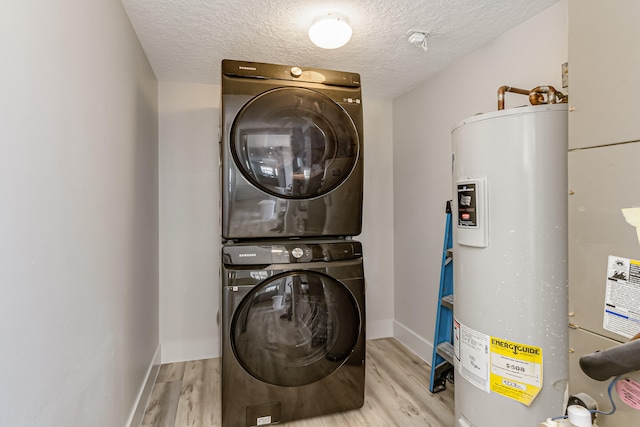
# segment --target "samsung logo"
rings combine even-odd
[[[246,70],[255,71],[258,69],[254,67],[242,66],[237,67],[242,70]]]
[[[241,253],[240,252],[239,257],[255,257],[258,255],[255,253]]]

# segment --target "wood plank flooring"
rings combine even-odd
[[[434,395],[428,392],[429,366],[396,340],[392,338],[367,341],[365,401],[363,408],[356,410],[309,419],[279,424],[288,427],[387,427],[391,426],[454,427],[453,400],[453,384],[447,384],[447,389]],[[162,365],[147,409],[140,427],[220,427],[220,359],[200,360]]]

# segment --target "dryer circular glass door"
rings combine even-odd
[[[357,161],[359,145],[358,133],[352,119],[341,106],[328,97],[311,89],[286,87],[267,91],[249,101],[238,113],[231,128],[231,152],[243,176],[256,187],[277,197],[295,199],[309,199],[328,193],[338,186],[348,177]]]
[[[281,386],[303,386],[324,378],[340,367],[347,360],[357,343],[362,324],[357,304],[350,291],[341,283],[325,274],[309,271],[294,271],[273,276],[262,282],[243,298],[234,313],[231,324],[231,345],[237,359],[246,371],[263,382]]]

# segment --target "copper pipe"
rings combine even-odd
[[[552,86],[539,86],[533,89],[529,95],[529,99],[532,105],[549,104],[553,104],[557,102],[557,97],[555,88]],[[545,103],[543,94],[547,93],[547,100]]]
[[[503,110],[504,106],[505,92],[511,92],[520,94],[525,95],[530,95],[531,91],[526,90],[512,87],[508,86],[501,86],[498,90],[498,110]]]
[[[531,90],[527,90],[505,86],[501,86],[498,90],[498,110],[504,110],[505,101],[505,92],[511,92],[524,95],[528,95],[530,103],[534,105],[564,103],[568,101],[567,96],[558,91],[552,86],[545,85],[536,87]],[[547,94],[546,102],[544,94]]]

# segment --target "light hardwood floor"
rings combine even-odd
[[[392,338],[367,341],[365,401],[363,408],[356,410],[309,419],[280,424],[287,427],[357,427],[361,426],[380,427],[398,426],[407,427],[417,426],[426,427],[452,427],[454,423],[453,405],[453,385],[448,383],[445,391],[433,395],[428,392],[429,366],[396,340]],[[147,409],[141,427],[220,427],[220,359],[200,360],[162,365]]]

